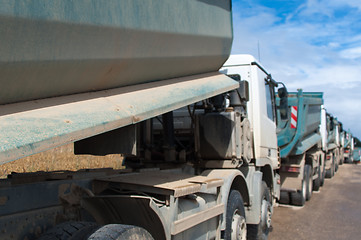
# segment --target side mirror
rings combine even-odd
[[[287,87],[283,87],[278,89],[278,95],[280,99],[279,111],[280,113],[281,120],[288,120],[288,110],[289,112],[288,103],[288,92],[286,88]]]
[[[330,118],[330,131],[333,131],[335,127],[334,120],[334,119],[331,115]]]

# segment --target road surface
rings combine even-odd
[[[281,205],[275,208],[274,214],[272,218],[272,231],[269,235],[269,240],[299,240],[322,239],[338,240],[339,239],[361,239],[361,164],[357,165],[353,164],[344,164],[340,166],[338,171],[332,179],[326,179],[324,186],[318,192],[314,192],[311,198],[304,207],[293,207],[285,205]]]

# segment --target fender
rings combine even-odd
[[[224,183],[221,188],[221,200],[225,207],[225,213],[226,211],[228,198],[230,191],[234,189],[239,191],[241,193],[245,206],[248,206],[251,204],[249,190],[246,178],[243,173],[239,170],[235,169],[216,169],[212,170],[206,170],[200,175],[215,178],[219,178],[223,179]],[[221,228],[223,231],[225,228],[225,214],[223,214]],[[247,207],[245,207],[247,223],[248,223],[247,214]]]

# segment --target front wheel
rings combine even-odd
[[[226,227],[224,233],[224,239],[227,240],[246,240],[247,238],[247,227],[246,222],[244,205],[242,197],[239,191],[235,190],[231,190],[230,194],[229,195],[227,203],[226,218]]]
[[[248,225],[247,237],[249,237],[246,239],[257,240],[265,240],[269,237],[268,236],[271,226],[272,207],[272,203],[270,191],[266,183],[262,181],[262,191],[261,212],[261,216],[260,223],[258,224],[252,224]]]
[[[148,231],[140,227],[130,225],[114,224],[110,224],[104,226],[100,228],[91,235],[88,239],[89,240],[121,240],[125,239],[130,240],[140,240],[138,239],[147,240],[153,240],[153,238]]]

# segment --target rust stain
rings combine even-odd
[[[70,188],[70,184],[61,184],[58,189],[58,195],[61,196],[65,195],[65,192]]]
[[[0,204],[1,206],[6,205],[7,201],[8,201],[8,197],[6,196],[1,196],[0,199]]]
[[[140,117],[132,116],[132,121],[133,123],[138,122],[142,119],[138,118]]]

